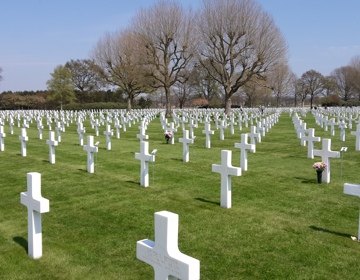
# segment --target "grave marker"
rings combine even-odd
[[[206,148],[210,148],[211,146],[210,135],[214,134],[214,131],[210,129],[210,124],[211,123],[207,122],[205,124],[205,128],[206,129],[202,130],[202,133],[206,135]]]
[[[344,194],[352,195],[355,196],[360,197],[360,185],[355,184],[345,183],[344,186]],[[358,234],[357,238],[360,242],[360,214],[359,212],[359,217]]]
[[[49,212],[49,200],[42,197],[41,194],[41,173],[31,172],[33,173],[27,173],[27,192],[21,192],[20,197],[21,204],[25,205],[28,209],[28,254],[31,258],[36,259],[40,258],[42,255],[42,233],[41,214]]]
[[[184,162],[188,162],[189,160],[189,144],[193,144],[194,143],[194,139],[193,138],[189,138],[189,132],[188,130],[184,130],[183,133],[183,138],[179,138],[179,142],[183,143],[183,160]]]
[[[0,151],[4,151],[5,150],[4,141],[5,136],[6,138],[6,133],[4,133],[4,126],[1,125],[0,128]]]
[[[234,146],[235,148],[239,148],[240,150],[240,166],[242,170],[247,171],[247,150],[251,150],[249,151],[253,153],[255,152],[255,145],[253,144],[249,144],[248,141],[248,134],[241,134],[241,143],[235,143]]]
[[[226,208],[231,208],[231,176],[241,176],[241,168],[237,167],[233,167],[231,163],[232,161],[232,151],[228,150],[222,150],[221,153],[221,163],[220,165],[216,164],[212,164],[212,172],[215,172],[220,173],[221,177],[221,197],[220,206]]]
[[[21,128],[21,136],[20,134],[19,139],[21,142],[21,155],[24,157],[26,157],[27,153],[26,146],[26,141],[28,141],[28,137],[26,133],[26,128]]]
[[[146,187],[150,186],[149,185],[149,172],[148,163],[150,162],[154,162],[155,160],[155,155],[151,154],[150,155],[148,151],[149,147],[149,143],[145,141],[141,141],[140,144],[140,153],[135,153],[135,158],[139,160],[140,160],[140,185]]]
[[[358,125],[357,123],[356,130],[357,131],[351,131],[351,135],[355,135],[356,137],[355,149],[356,151],[360,151],[360,122]]]
[[[111,129],[109,123],[107,126],[106,124],[106,129],[103,133],[106,137],[106,148],[107,150],[111,150],[111,136],[113,136],[113,131]]]
[[[306,129],[305,135],[302,137],[302,141],[303,140],[308,142],[308,153],[307,157],[313,159],[314,157],[313,151],[314,149],[314,142],[320,142],[321,138],[319,137],[315,137],[314,135],[315,129],[313,128],[308,128],[310,129]],[[309,134],[307,135],[306,136],[306,131]],[[305,143],[306,146],[306,142]]]
[[[181,253],[178,248],[178,224],[179,218],[177,214],[166,211],[155,212],[155,241],[147,239],[137,241],[136,248],[136,257],[140,260],[150,265],[154,268],[154,279],[157,280],[183,279],[184,280],[196,280],[200,279],[200,262],[196,259]]]
[[[53,131],[49,131],[49,138],[50,139],[46,140],[46,144],[50,145],[49,146],[49,161],[51,164],[55,164],[55,146],[58,146],[58,142],[55,139],[55,133]]]
[[[97,153],[98,151],[98,147],[94,145],[94,136],[89,136],[91,135],[87,136],[87,145],[83,146],[83,150],[87,151],[87,172],[90,173],[94,173],[94,153]]]
[[[322,162],[324,162],[327,164],[327,168],[322,172],[322,181],[328,183],[330,183],[330,158],[340,158],[340,152],[335,151],[331,151],[331,139],[323,139],[322,142],[322,150],[313,150],[314,156],[319,156],[322,158]]]

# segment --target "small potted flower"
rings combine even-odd
[[[169,141],[172,137],[172,133],[170,132],[165,132],[164,134],[166,141],[166,142],[168,145]]]
[[[327,163],[323,162],[317,162],[313,164],[313,168],[316,170],[317,174],[317,179],[318,183],[322,183],[322,173],[327,167]]]

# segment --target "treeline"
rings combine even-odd
[[[9,91],[5,91],[0,94],[0,109],[5,110],[14,110],[21,109],[25,110],[30,109],[46,109],[51,110],[56,109],[60,109],[60,104],[55,100],[51,98],[51,92],[45,90],[41,91],[19,91],[15,92]],[[123,98],[122,93],[118,91],[107,90],[105,91],[92,91],[91,93],[75,91],[75,94],[77,102],[63,105],[63,109],[74,109],[78,110],[83,109],[111,109],[115,108],[126,109],[126,99]],[[140,97],[132,104],[134,108],[148,108],[151,106],[152,102],[145,97]]]

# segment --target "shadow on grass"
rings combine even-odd
[[[343,237],[350,238],[351,236],[350,234],[337,232],[314,226],[309,226],[310,229],[317,231],[319,231],[332,234]]]
[[[87,169],[78,168],[78,171],[87,172]],[[94,173],[95,173],[95,172],[94,171]]]
[[[133,180],[129,180],[125,181],[125,182],[138,185],[140,186],[140,182],[132,181]]]
[[[296,178],[294,179],[301,180],[301,183],[308,183],[306,184],[312,183],[316,183],[317,185],[317,181],[316,177],[314,180],[314,178],[312,179],[301,177],[293,177]]]
[[[17,243],[22,247],[23,247],[26,252],[28,252],[28,241],[22,237],[18,236],[14,237],[13,240]]]
[[[218,206],[221,204],[218,202],[212,201],[202,198],[198,198],[200,197],[194,199],[202,202],[214,204]]]
[[[183,159],[181,158],[171,158],[171,160],[178,161],[183,161]]]

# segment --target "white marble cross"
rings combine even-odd
[[[260,143],[261,141],[261,134],[255,130],[257,130],[257,127],[255,126],[251,126],[250,129],[250,133],[249,131],[248,136],[250,139],[250,144],[252,144],[256,145],[256,142]],[[255,148],[256,150],[256,147]]]
[[[194,120],[192,119],[189,120],[189,126],[188,124],[189,128],[189,134],[190,138],[194,138],[194,128],[197,128],[198,126],[195,122],[194,124]]]
[[[121,126],[118,118],[115,118],[114,122],[114,126],[116,130],[116,138],[119,139],[120,139],[120,130]]]
[[[103,133],[106,137],[106,148],[107,150],[111,150],[111,136],[113,136],[113,130],[112,132],[111,128],[109,124],[106,125],[106,129]]]
[[[331,151],[331,139],[322,139],[322,150],[313,150],[314,157],[315,156],[319,156],[322,158],[322,162],[324,162],[327,164],[327,168],[322,172],[322,181],[328,183],[330,183],[330,158],[340,158],[340,152],[335,151]]]
[[[78,127],[77,132],[79,136],[79,142],[80,146],[83,146],[83,137],[86,131],[86,129],[87,128],[83,127],[83,123],[80,120],[78,123]]]
[[[146,187],[150,186],[149,185],[149,172],[148,163],[150,162],[154,162],[155,160],[155,155],[151,154],[150,155],[148,151],[149,147],[149,143],[145,141],[141,141],[140,144],[140,153],[135,153],[135,159],[141,160],[140,161],[140,185]]]
[[[342,121],[338,123],[338,126],[340,130],[340,141],[345,141],[345,130],[347,127],[347,125],[345,121]]]
[[[206,129],[202,130],[202,133],[206,135],[206,139],[205,144],[206,144],[206,148],[210,148],[211,146],[210,135],[214,134],[214,131],[210,129],[210,124],[209,122],[205,122],[205,126],[204,128]]]
[[[4,151],[5,150],[4,141],[5,136],[6,138],[6,133],[4,133],[4,126],[1,125],[0,128],[0,151]]]
[[[314,142],[320,142],[321,140],[321,138],[319,137],[315,137],[314,132],[315,134],[315,129],[313,128],[308,128],[310,129],[306,129],[304,136],[303,135],[302,140],[307,141],[308,143],[308,152],[307,157],[313,159],[314,157],[313,151],[314,149]],[[307,131],[307,136],[306,134]],[[306,146],[306,141],[305,144]]]
[[[26,141],[28,141],[28,137],[26,132],[26,128],[21,128],[21,136],[20,134],[19,139],[21,142],[21,155],[24,157],[26,157],[27,153],[26,146]]]
[[[144,134],[146,133],[145,127],[143,125],[138,127],[140,129],[140,133],[135,136],[141,140],[139,141],[144,141],[148,139],[148,135]]]
[[[226,208],[231,208],[231,176],[241,176],[241,168],[239,167],[233,167],[232,164],[232,151],[228,150],[222,150],[221,153],[221,163],[220,165],[216,164],[212,164],[212,172],[215,172],[220,173],[221,177],[221,193],[220,206]]]
[[[355,196],[360,197],[360,185],[356,184],[345,183],[344,186],[344,194],[352,195]],[[359,220],[358,233],[358,237],[357,237],[360,242],[360,213],[359,215]]]
[[[194,139],[193,138],[189,138],[189,131],[187,130],[183,130],[183,138],[179,138],[179,142],[182,143],[183,143],[183,160],[184,162],[188,162],[189,160],[189,144],[193,144],[194,143]]]
[[[40,117],[37,121],[37,127],[39,135],[39,139],[42,140],[42,128],[43,130],[42,120]]]
[[[41,173],[31,172],[33,173],[27,173],[27,192],[20,193],[20,198],[21,204],[25,205],[28,209],[28,254],[31,258],[36,259],[40,258],[42,255],[42,231],[41,214],[49,212],[49,200],[42,197],[41,194]]]
[[[50,139],[46,140],[46,144],[50,145],[49,146],[49,161],[51,164],[55,164],[55,146],[58,146],[58,142],[55,139],[55,133],[53,131],[49,131],[49,138]]]
[[[356,151],[360,151],[360,122],[358,125],[357,123],[356,130],[357,131],[351,131],[351,135],[355,135],[356,137],[355,149]]]
[[[249,144],[248,141],[248,134],[241,134],[241,143],[235,143],[234,146],[235,148],[239,148],[240,150],[240,166],[242,170],[247,171],[247,150],[251,150],[249,151],[253,153],[255,152],[255,144]]]
[[[56,125],[55,129],[57,134],[57,140],[60,144],[61,140],[61,133],[63,128],[60,122],[57,122]]]
[[[218,127],[220,130],[220,140],[224,140],[224,129],[228,128],[227,127],[227,123],[226,125],[224,120],[220,120],[220,125],[219,123]]]
[[[166,211],[155,212],[154,218],[155,228],[155,241],[147,239],[137,241],[136,248],[136,258],[150,265],[154,268],[154,280],[160,280],[180,279],[187,280],[200,280],[200,261],[196,259],[181,253],[178,248],[178,239],[179,217],[177,214]]]
[[[170,127],[169,127],[165,130],[169,132],[173,135],[172,136],[170,139],[170,144],[174,144],[174,137],[175,139],[174,132],[178,131],[176,130],[178,129],[174,127],[174,123],[172,121],[170,124]]]
[[[94,126],[95,130],[95,135],[98,136],[99,136],[99,128],[101,124],[100,124],[98,119],[96,119],[95,122]]]
[[[87,151],[87,172],[90,173],[94,173],[94,153],[97,153],[98,151],[98,147],[94,145],[94,136],[89,136],[91,135],[87,136],[87,145],[83,146],[83,150]]]

